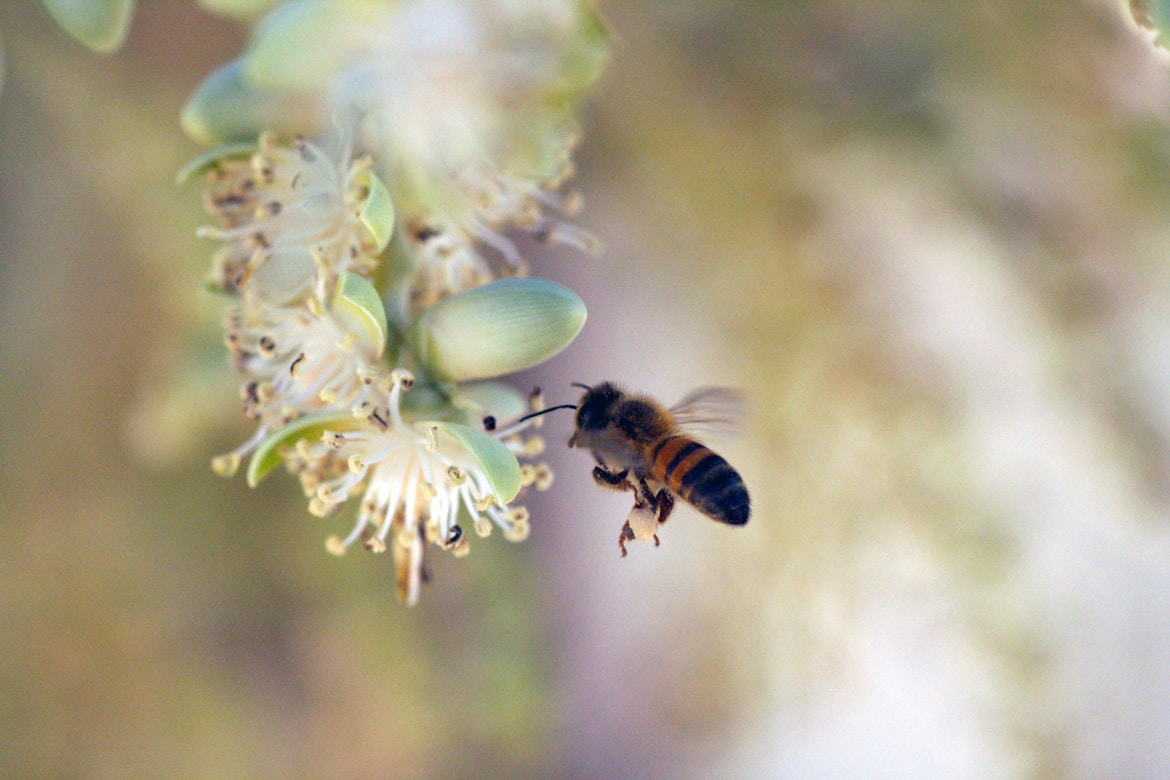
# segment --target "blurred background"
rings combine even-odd
[[[248,435],[220,339],[221,302],[200,289],[213,245],[193,238],[202,217],[197,186],[175,187],[174,172],[198,151],[178,130],[179,107],[205,74],[241,50],[243,29],[181,0],[142,2],[124,50],[104,59],[74,45],[31,3],[0,7],[7,71],[0,115],[0,768],[2,777],[1151,778],[1170,776],[1170,95],[1170,67],[1113,1],[936,3],[932,0],[603,3],[617,37],[613,60],[585,115],[577,185],[587,200],[581,222],[608,245],[601,259],[534,249],[534,273],[565,283],[585,298],[591,318],[574,346],[516,383],[543,385],[550,404],[577,400],[569,382],[615,379],[673,402],[695,385],[726,384],[746,389],[752,406],[741,436],[709,442],[741,470],[756,504],[751,524],[734,530],[680,508],[662,531],[662,546],[636,545],[619,561],[616,539],[630,500],[593,486],[588,455],[559,446],[572,430],[569,414],[545,423],[557,484],[532,500],[533,534],[522,546],[487,539],[464,561],[434,555],[433,582],[414,611],[396,603],[389,557],[326,555],[322,540],[349,524],[310,517],[292,480],[272,477],[256,490],[212,475],[207,462]]]

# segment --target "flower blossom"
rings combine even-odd
[[[371,193],[372,160],[367,155],[351,160],[352,151],[343,139],[336,158],[307,140],[295,138],[291,146],[280,145],[272,132],[261,133],[257,152],[244,159],[221,158],[209,170],[214,178],[203,202],[207,211],[220,219],[222,226],[201,228],[198,235],[227,242],[213,259],[212,285],[226,292],[248,291],[254,298],[277,304],[300,300],[313,290],[322,301],[331,284],[345,271],[367,274],[377,265],[376,256],[385,246],[362,219],[363,209]]]
[[[460,557],[470,552],[468,536],[458,522],[461,515],[467,517],[478,536],[487,537],[496,526],[509,541],[522,541],[529,535],[529,514],[524,506],[509,506],[487,467],[468,444],[450,433],[458,426],[437,422],[409,422],[403,415],[402,394],[415,384],[412,373],[398,368],[390,376],[383,405],[366,406],[359,411],[367,415],[360,426],[345,426],[346,430],[325,430],[319,440],[301,439],[289,464],[299,475],[313,515],[329,516],[356,492],[363,492],[357,522],[347,538],[329,537],[327,550],[339,556],[360,539],[369,551],[393,550],[400,599],[413,606],[425,576],[423,566],[426,546],[431,543]],[[533,458],[544,448],[539,437],[520,437],[522,425],[494,433],[493,439],[513,453]],[[532,486],[541,491],[551,484],[552,474],[546,464],[522,466],[515,489]]]
[[[240,390],[245,415],[259,424],[252,437],[230,453],[218,457],[212,462],[216,472],[226,475],[234,474],[242,458],[253,451],[269,434],[305,414],[349,407],[362,401],[381,373],[380,359],[384,341],[345,322],[341,314],[344,301],[335,300],[333,307],[327,308],[313,297],[302,307],[245,305],[231,310],[226,318],[226,342],[235,368],[249,378]]]

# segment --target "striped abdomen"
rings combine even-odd
[[[650,452],[650,477],[665,484],[668,489],[711,518],[727,524],[742,525],[748,521],[750,513],[750,500],[742,478],[723,458],[695,440],[683,435],[674,435],[661,440]]]

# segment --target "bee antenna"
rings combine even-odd
[[[570,386],[582,388],[587,391],[593,390],[591,387],[582,383],[572,382]]]
[[[532,413],[519,418],[516,422],[518,423],[546,414],[546,413],[562,409],[577,409],[577,405],[567,404],[563,404]]]

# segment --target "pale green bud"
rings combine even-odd
[[[474,425],[482,424],[483,417],[493,416],[499,424],[511,421],[531,411],[528,404],[528,395],[507,384],[501,382],[487,381],[460,386],[455,405],[464,410],[469,421]]]
[[[237,59],[221,67],[205,79],[183,108],[180,120],[184,132],[195,141],[208,145],[252,139],[267,129],[286,135],[313,135],[317,128],[324,126],[325,106],[310,96],[268,88],[257,87],[244,77],[242,60]]]
[[[551,281],[527,278],[517,278],[493,282],[444,299],[423,313],[408,330],[406,341],[418,359],[434,373],[449,380],[462,381],[490,378],[526,369],[551,358],[570,344],[583,327],[586,317],[586,306],[572,291]]]
[[[136,6],[136,0],[42,0],[42,4],[59,26],[78,42],[96,52],[106,54],[118,50],[126,39]]]

